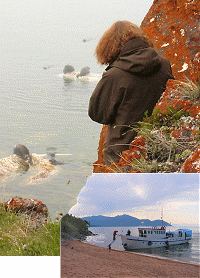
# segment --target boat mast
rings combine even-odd
[[[161,215],[162,225],[163,227],[163,207],[161,210]]]

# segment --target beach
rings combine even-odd
[[[81,242],[77,240],[70,241],[61,241],[61,278],[70,277],[141,277],[173,277],[171,278],[180,277],[200,277],[200,267],[197,265],[183,263],[166,259],[156,258],[144,255],[136,254],[128,252],[115,250],[111,250]]]

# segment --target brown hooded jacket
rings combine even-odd
[[[174,79],[169,61],[158,54],[154,49],[150,47],[140,38],[135,38],[126,43],[126,44],[119,54],[115,61],[106,68],[106,71],[97,85],[90,99],[89,108],[89,115],[92,120],[102,124],[108,125],[108,130],[105,145],[104,156],[106,165],[119,161],[121,152],[129,148],[129,145],[133,140],[136,135],[136,131],[131,131],[130,126],[135,124],[138,122],[143,120],[144,114],[147,110],[149,116],[150,116],[156,104],[166,87],[167,79]]]

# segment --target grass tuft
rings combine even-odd
[[[29,229],[29,220],[20,220],[17,214],[10,211],[5,211],[3,204],[0,204],[0,256],[60,256],[60,222],[50,222],[44,225],[40,229],[32,230]]]
[[[180,93],[184,96],[188,98],[193,102],[195,103],[199,103],[200,101],[200,85],[197,81],[195,82],[192,81],[188,79],[186,79],[186,82],[178,81],[176,81],[176,91]]]

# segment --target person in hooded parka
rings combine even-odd
[[[130,144],[136,136],[136,132],[130,127],[143,120],[146,110],[150,117],[155,106],[165,89],[168,79],[174,79],[169,61],[163,57],[153,48],[153,44],[144,33],[140,27],[128,21],[117,21],[104,33],[97,45],[95,53],[98,62],[102,65],[108,65],[101,79],[98,83],[90,99],[89,108],[88,113],[91,119],[101,124],[108,125],[108,129],[104,149],[104,156],[105,164],[109,165],[114,162],[118,162],[122,151],[129,149]]]

